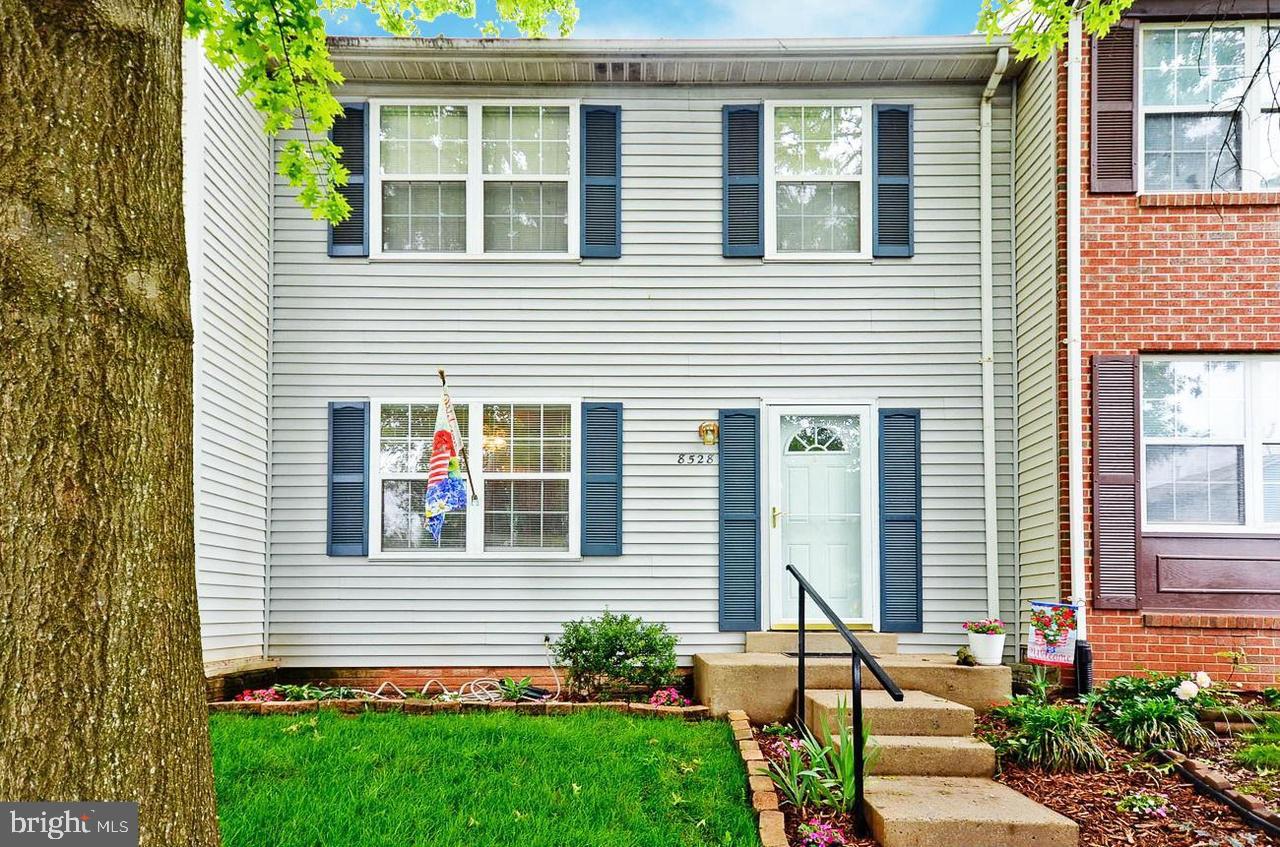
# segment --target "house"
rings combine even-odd
[[[287,671],[360,681],[546,673],[546,644],[564,621],[610,609],[664,622],[680,637],[680,659],[744,650],[746,632],[795,629],[798,595],[782,567],[794,562],[852,627],[895,635],[902,652],[949,653],[962,643],[964,619],[1016,616],[1026,596],[1057,596],[1054,395],[1058,245],[1055,68],[1013,62],[1006,44],[970,37],[739,41],[332,40],[345,109],[333,132],[344,151],[353,216],[335,229],[314,220],[272,170],[270,146],[228,75],[206,65],[192,46],[187,58],[188,223],[197,342],[198,569],[205,656],[212,674],[280,664]],[[437,369],[446,371],[478,498],[433,540],[421,519],[426,457],[441,391]]]
[[[1047,436],[1040,399],[1057,383],[1057,460],[1035,468],[1058,478],[1058,508],[1038,507],[1062,516],[1061,542],[1036,559],[1022,558],[1024,597],[1076,596],[1088,600],[1087,633],[1099,678],[1139,668],[1196,671],[1257,685],[1274,685],[1280,666],[1280,187],[1280,123],[1274,107],[1277,76],[1266,77],[1264,56],[1280,56],[1265,4],[1137,1],[1108,37],[1091,43],[1073,31],[1071,44],[1056,59],[1057,161],[1067,175],[1057,199],[1059,269],[1052,284],[1056,297],[1043,331],[1055,340],[1051,375],[1047,347],[1037,344],[1036,385],[1020,385],[1022,450],[1032,428]],[[1248,83],[1259,66],[1265,71],[1255,85]]]

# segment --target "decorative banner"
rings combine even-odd
[[[1076,638],[1077,605],[1031,601],[1031,609],[1026,658],[1029,663],[1061,667],[1073,667]]]

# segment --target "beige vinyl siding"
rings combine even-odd
[[[1057,322],[1056,66],[1054,59],[1041,64],[1032,63],[1020,82],[1015,133],[1017,148],[1017,245],[1018,467],[1018,554],[1022,606],[1018,616],[1024,627],[1028,623],[1029,600],[1055,600],[1059,598],[1058,553],[1056,336]]]
[[[265,623],[268,432],[270,201],[271,147],[249,102],[236,96],[234,77],[209,65],[190,42],[184,53],[186,88],[184,99],[189,245],[192,269],[192,314],[195,331],[195,439],[197,584],[205,662],[262,657]]]
[[[742,635],[717,629],[717,468],[675,464],[676,453],[700,451],[697,426],[724,408],[774,402],[858,403],[922,408],[926,632],[902,638],[908,649],[952,650],[962,641],[961,620],[985,616],[979,289],[978,85],[866,88],[622,87],[612,88],[466,88],[466,96],[569,97],[622,106],[622,259],[530,263],[336,260],[325,256],[325,232],[277,179],[273,305],[271,654],[290,666],[507,665],[543,662],[543,635],[557,636],[561,621],[610,609],[666,622],[679,635],[682,660],[700,651],[741,649]],[[438,396],[437,367],[447,368],[456,399],[571,397],[624,403],[624,556],[566,561],[503,559],[395,561],[326,557],[326,405],[331,399]],[[845,97],[915,104],[916,257],[860,263],[727,260],[721,256],[721,106],[730,102]],[[1014,606],[1013,349],[1010,271],[1009,100],[996,101],[995,227],[998,473],[1003,609]],[[450,92],[428,86],[348,85],[342,96],[443,96]]]

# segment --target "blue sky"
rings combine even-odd
[[[684,0],[578,0],[581,17],[573,36],[585,38],[621,38],[686,37],[694,38],[842,36],[958,34],[972,31],[981,0]],[[495,16],[493,0],[477,0],[479,12],[476,21],[445,17],[421,26],[422,36],[478,37],[478,22]],[[330,17],[329,34],[346,35],[382,35],[372,16],[362,9]]]

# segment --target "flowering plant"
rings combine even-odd
[[[273,686],[272,688],[256,689],[247,689],[233,699],[239,702],[274,702],[284,700],[284,697]]]
[[[967,621],[962,624],[963,628],[970,633],[977,634],[990,634],[997,635],[1006,633],[1005,626],[1002,620],[998,618],[988,618],[979,620]]]
[[[1055,645],[1064,640],[1067,636],[1068,631],[1076,625],[1076,612],[1074,607],[1069,605],[1058,605],[1050,609],[1033,606],[1030,617],[1031,626],[1042,635],[1046,644]]]
[[[801,836],[801,847],[844,847],[848,843],[843,833],[830,822],[815,817],[804,823],[800,824],[798,831]]]
[[[679,693],[675,688],[667,687],[656,691],[652,694],[649,700],[650,705],[655,706],[670,706],[685,707],[691,705],[690,700]]]
[[[1116,803],[1117,810],[1142,816],[1163,818],[1167,817],[1169,802],[1165,795],[1139,791],[1127,795]]]

